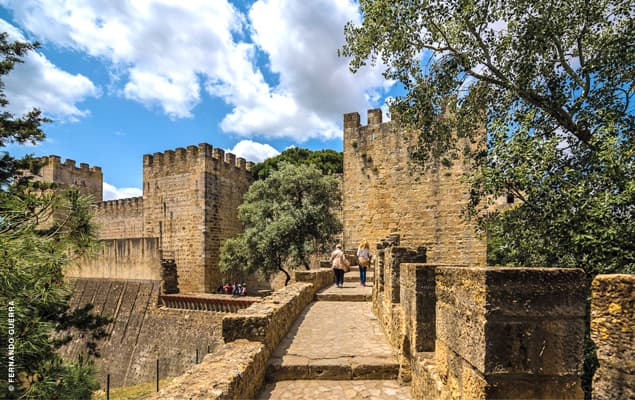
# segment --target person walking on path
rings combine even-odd
[[[334,271],[335,281],[336,286],[339,288],[343,287],[344,277],[347,261],[344,253],[342,250],[342,244],[337,244],[335,249],[332,253],[330,259],[331,265]]]
[[[367,269],[370,265],[370,260],[371,256],[370,252],[369,245],[366,239],[363,239],[360,243],[357,251],[358,263],[360,275],[360,282],[361,286],[366,286],[366,273]]]

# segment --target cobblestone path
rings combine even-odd
[[[354,277],[358,276],[358,272],[354,270],[348,273],[343,288],[329,287],[317,295],[317,301],[309,305],[299,317],[270,359],[267,371],[267,384],[257,400],[292,399],[322,400],[359,399],[410,399],[409,387],[399,385],[396,380],[398,372],[398,362],[382,331],[378,321],[373,314],[370,301],[372,290],[371,286],[361,287]]]

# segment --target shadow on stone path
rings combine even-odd
[[[342,289],[332,285],[316,295],[318,300],[310,304],[299,317],[271,357],[267,369],[267,384],[258,400],[280,399],[410,399],[410,387],[397,384],[398,361],[384,335],[377,319],[373,314],[370,300],[373,288],[348,281]]]

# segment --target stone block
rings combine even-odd
[[[472,268],[438,267],[436,277],[436,363],[440,378],[451,395],[458,393],[465,398],[526,398],[551,396],[575,399],[581,393],[580,384],[585,317],[585,288],[583,271],[574,269],[522,268]],[[525,386],[514,386],[513,381],[526,382]],[[561,393],[557,388],[561,384]]]
[[[635,398],[635,337],[635,274],[616,274],[614,275],[598,275],[592,283],[591,324],[591,337],[595,344],[599,365],[593,380],[593,399]]]
[[[352,379],[357,380],[375,380],[379,379],[384,380],[392,380],[397,379],[399,368],[398,363],[387,363],[385,358],[357,357],[352,361]]]
[[[584,394],[581,388],[580,382],[580,378],[575,376],[540,376],[536,377],[520,376],[492,375],[487,377],[487,385],[485,388],[485,398],[490,399],[528,399],[526,400],[542,399],[580,400],[584,398]],[[467,398],[476,398],[474,397],[464,397]]]
[[[584,319],[580,318],[574,321],[566,320],[537,320],[533,319],[504,321],[492,321],[487,323],[485,332],[486,340],[486,351],[485,373],[510,374],[524,373],[535,375],[577,375],[581,370],[583,360],[581,351],[584,341]]]

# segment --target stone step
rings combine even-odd
[[[396,380],[359,380],[353,381],[331,380],[319,380],[315,381],[303,380],[294,380],[292,381],[281,381],[266,385],[263,391],[257,399],[262,400],[293,399],[315,400],[338,399],[371,399],[394,400],[407,400],[411,399],[410,386],[400,386]]]
[[[267,364],[266,375],[267,382],[308,379],[317,380],[357,381],[362,380],[397,380],[399,365],[392,348],[386,339],[378,320],[374,315],[371,303],[315,301],[305,309],[272,354]],[[345,292],[346,288],[337,290]]]
[[[266,376],[266,382],[274,382],[291,380],[397,380],[399,365],[396,360],[390,360],[369,356],[367,357],[344,357],[332,359],[324,359],[312,360],[307,358],[299,357],[271,358],[267,367]]]
[[[367,302],[372,300],[372,286],[363,287],[356,283],[346,282],[345,280],[343,287],[339,288],[332,284],[316,294],[316,299],[319,301],[333,301],[356,302]]]
[[[357,273],[358,275],[359,271],[359,266],[355,265],[352,265],[351,264],[349,273],[352,272]],[[367,269],[367,274],[370,273],[374,272],[374,268],[370,267],[368,268]]]
[[[347,282],[354,282],[359,283],[359,272],[350,272],[345,274],[344,281]],[[371,286],[374,278],[374,273],[371,271],[366,273],[366,283]]]

